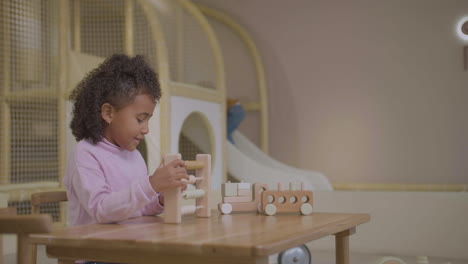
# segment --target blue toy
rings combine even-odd
[[[229,107],[227,113],[227,137],[229,141],[233,144],[235,144],[233,138],[232,139],[232,134],[239,126],[241,122],[242,122],[246,115],[246,113],[242,106],[238,101],[230,106]]]

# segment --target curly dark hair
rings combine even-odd
[[[90,72],[77,86],[70,95],[70,99],[75,101],[73,109],[73,118],[70,124],[71,130],[77,141],[84,139],[91,139],[94,144],[102,139],[104,126],[104,121],[101,116],[101,108],[104,103],[108,103],[114,107],[120,109],[131,103],[138,94],[146,94],[152,97],[156,103],[161,99],[161,91],[157,75],[149,65],[145,61],[142,55],[138,55],[132,58],[122,54],[115,54],[108,58],[97,68]]]

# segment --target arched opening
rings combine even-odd
[[[178,141],[179,150],[184,160],[195,160],[197,154],[211,154],[212,160],[212,164],[214,164],[215,150],[215,142],[213,132],[211,125],[205,115],[199,112],[193,112],[185,119],[179,136],[179,143]]]

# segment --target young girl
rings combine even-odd
[[[136,147],[148,132],[148,123],[161,96],[159,84],[156,74],[145,62],[141,56],[130,58],[125,55],[113,55],[84,78],[72,93],[70,98],[74,101],[73,118],[70,125],[72,132],[78,142],[74,151],[70,154],[64,179],[68,197],[68,225],[79,225],[97,223],[109,223],[145,215],[154,215],[162,213],[164,200],[160,192],[170,188],[179,187],[185,188],[186,184],[181,180],[188,177],[183,160],[175,160],[168,164],[162,165],[151,175],[147,175],[147,168],[143,159]]]

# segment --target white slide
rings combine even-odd
[[[235,178],[242,181],[253,183],[257,182],[268,183],[271,189],[276,189],[276,183],[282,183],[286,188],[290,182],[296,183],[303,182],[305,190],[333,190],[332,186],[328,179],[322,173],[308,170],[304,170],[292,167],[282,163],[270,157],[261,150],[253,143],[239,132],[234,130],[233,134],[234,145],[229,142],[227,148],[228,155],[227,167],[230,174]]]

